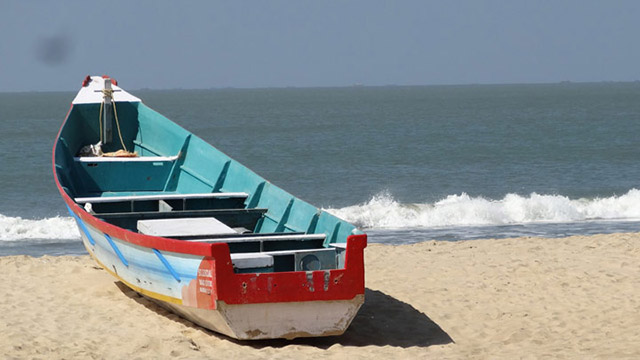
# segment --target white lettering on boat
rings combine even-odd
[[[198,276],[201,277],[207,277],[211,278],[213,277],[211,269],[198,269]]]
[[[204,294],[210,295],[211,293],[211,288],[201,287],[200,286],[199,291],[202,293],[206,293]]]

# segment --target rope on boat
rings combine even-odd
[[[138,157],[137,152],[129,152],[124,142],[117,112],[116,104],[113,98],[114,89],[106,88],[101,90],[104,99],[100,102],[99,119],[99,135],[100,141],[96,144],[92,144],[84,146],[78,151],[78,156],[113,157]],[[104,144],[105,138],[104,129],[107,125],[102,122],[107,120],[103,118],[105,107],[107,97],[112,105],[118,133],[122,149],[112,152],[102,153],[102,147]],[[109,84],[117,85],[117,82],[103,75],[103,80],[112,82]],[[87,77],[83,83],[83,87],[87,85],[91,77]]]
[[[119,137],[120,139],[123,150],[127,153],[129,153],[124,143],[119,123],[115,101],[112,101],[115,119]],[[104,99],[101,103],[99,120],[100,126],[100,141],[102,142],[103,138],[102,129],[102,116],[104,103]],[[113,89],[102,89],[102,94],[103,92],[104,97],[108,97],[113,100]]]
[[[103,142],[103,133],[102,118],[104,103],[104,101],[103,100],[100,104],[99,119],[99,126],[100,144],[104,143]]]

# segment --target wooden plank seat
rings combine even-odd
[[[325,234],[308,234],[301,232],[289,232],[285,233],[252,233],[224,234],[204,236],[177,236],[172,238],[193,242],[216,243],[227,243],[231,253],[254,252],[276,251],[280,250],[299,249],[313,249],[322,247],[326,236]]]
[[[156,236],[166,237],[188,241],[213,243],[222,242],[229,244],[232,262],[237,269],[253,269],[266,268],[274,266],[274,257],[293,256],[291,260],[291,271],[296,264],[298,257],[310,252],[315,254],[331,252],[331,255],[324,256],[323,263],[335,264],[335,249],[319,247],[327,236],[323,234],[287,233],[273,233],[267,234],[259,233],[241,234],[217,219],[212,217],[193,218],[159,219],[141,220],[137,221],[137,228],[140,233]],[[316,241],[311,249],[298,247],[287,249],[280,249],[276,250],[271,247],[270,251],[265,251],[265,243],[276,242],[292,242],[296,243],[310,241]],[[245,246],[254,244],[258,246]],[[233,251],[237,248],[242,250]]]
[[[204,242],[208,243],[221,242],[242,242],[265,241],[282,241],[289,240],[287,241],[320,240],[324,240],[327,236],[324,234],[315,234],[293,233],[250,233],[248,234],[231,234],[231,236],[226,236],[222,235],[218,237],[194,239],[182,239],[194,242]]]
[[[246,199],[249,194],[242,192],[224,192],[222,193],[192,193],[178,194],[168,193],[145,195],[106,196],[92,197],[84,197],[74,198],[75,202],[79,204],[92,203],[104,203],[128,201],[164,200],[200,199],[209,198],[237,198]]]
[[[250,230],[254,229],[259,220],[268,209],[262,208],[255,208],[243,209],[215,209],[193,210],[154,211],[123,212],[94,214],[96,217],[113,224],[133,231],[137,231],[137,224],[138,220],[160,219],[191,218],[213,217],[232,228],[244,228]]]
[[[103,213],[133,212],[140,211],[164,211],[187,210],[221,209],[228,208],[244,208],[246,199],[249,194],[242,192],[219,192],[217,193],[187,193],[183,194],[167,193],[163,193],[136,195],[115,195],[87,197],[78,197],[74,199],[78,204],[84,204],[87,210],[98,214]]]
[[[268,268],[274,266],[274,257],[270,255],[266,254],[256,253],[237,253],[235,254],[231,254],[232,265],[237,269],[253,269]]]
[[[202,218],[189,218],[139,220],[137,223],[137,228],[140,233],[156,236],[171,238],[179,236],[200,236],[232,234],[238,234],[235,230],[213,217],[206,217]]]
[[[74,157],[75,162],[89,163],[114,162],[172,162],[178,159],[178,155],[173,156],[149,156],[127,157],[118,157],[98,156],[94,156]]]
[[[215,209],[193,210],[154,211],[125,212],[97,214],[95,216],[103,219],[136,218],[136,220],[152,219],[175,218],[209,217],[219,218],[219,216],[232,215],[237,215],[241,216],[249,214],[259,217],[269,210],[265,208],[251,208],[237,209]]]
[[[241,234],[234,230],[217,219],[212,217],[203,217],[201,218],[187,218],[165,219],[139,220],[137,223],[137,228],[140,233],[156,236],[175,238],[188,241],[199,242],[243,242],[289,240],[324,240],[327,236],[323,233],[319,234],[291,233],[259,233]]]
[[[335,248],[339,249],[346,250],[347,246],[346,242],[344,243],[329,243],[328,245]]]

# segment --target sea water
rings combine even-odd
[[[640,83],[621,83],[375,87],[184,90],[130,90],[153,108],[291,193],[357,225],[369,234],[369,241],[396,244],[435,240],[452,240],[525,236],[558,237],[567,235],[640,231]],[[52,93],[0,93],[0,190],[0,255],[84,254],[75,225],[69,216],[52,180],[51,147],[73,97],[73,92]]]

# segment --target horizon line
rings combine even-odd
[[[563,80],[554,82],[516,82],[494,83],[468,83],[436,84],[397,84],[369,85],[362,83],[356,83],[348,85],[305,86],[286,85],[280,86],[264,86],[248,87],[236,86],[204,87],[185,88],[181,87],[165,88],[157,88],[145,87],[133,89],[127,89],[127,91],[182,91],[205,90],[256,90],[279,89],[321,89],[344,88],[373,88],[396,87],[443,87],[466,86],[498,86],[521,85],[559,85],[578,84],[627,83],[640,83],[640,80],[611,80],[589,81],[579,81]],[[0,94],[13,93],[53,93],[74,92],[77,90],[30,90],[14,91],[0,90]]]

